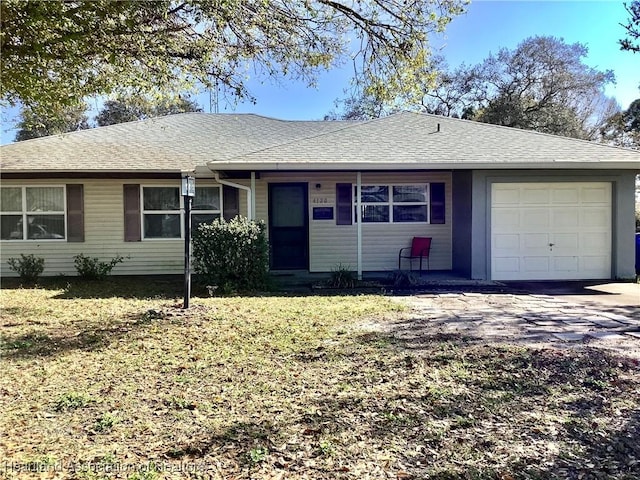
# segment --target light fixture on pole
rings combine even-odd
[[[183,309],[189,308],[191,288],[191,203],[194,196],[195,198],[195,177],[188,175],[182,176],[181,191],[183,197],[185,214],[184,219],[185,257],[184,255],[184,296]]]

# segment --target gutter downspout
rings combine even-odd
[[[247,186],[231,182],[226,180],[222,180],[219,175],[219,172],[213,171],[214,177],[217,183],[240,189],[245,190],[247,194],[247,217],[249,220],[253,220],[252,197],[253,199],[252,191],[251,187],[247,187]]]

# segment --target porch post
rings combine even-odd
[[[356,187],[357,194],[356,197],[356,213],[357,235],[357,272],[358,280],[362,280],[362,226],[361,203],[361,173],[360,171],[357,172]]]
[[[252,193],[250,207],[249,205],[250,213],[250,218],[253,219],[255,218],[255,214],[256,200],[255,201],[256,193],[256,176],[254,171],[252,171],[251,174],[250,188]]]

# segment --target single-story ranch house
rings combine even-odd
[[[430,270],[453,271],[470,279],[521,280],[630,278],[634,276],[634,178],[640,171],[640,152],[528,131],[426,114],[402,113],[370,121],[283,121],[250,114],[218,114],[188,113],[19,142],[1,147],[1,275],[16,275],[8,269],[7,259],[25,253],[46,258],[45,275],[75,275],[73,258],[77,253],[108,260],[117,255],[130,256],[112,272],[119,275],[178,274],[183,271],[184,243],[181,178],[189,173],[197,178],[191,223],[241,215],[264,220],[268,226],[272,270],[327,272],[341,263],[361,272],[397,270],[399,249],[410,244],[412,237],[431,237]]]

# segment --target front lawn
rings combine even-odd
[[[415,349],[383,334],[367,330],[366,325],[403,315],[400,307],[383,296],[278,296],[194,298],[188,314],[179,309],[179,285],[141,285],[113,278],[103,283],[52,282],[44,288],[24,289],[5,284],[0,294],[2,309],[0,329],[0,478],[118,478],[141,479],[182,478],[247,479],[443,479],[588,478],[634,479],[640,476],[640,371],[637,362],[594,350],[577,351],[479,345],[449,335]]]

